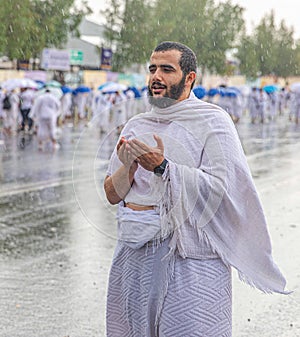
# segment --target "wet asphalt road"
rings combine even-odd
[[[102,189],[102,184],[108,159],[116,139],[115,134],[101,136],[93,123],[88,127],[81,125],[74,128],[71,124],[66,124],[62,129],[59,140],[61,147],[57,152],[38,152],[35,136],[17,134],[13,137],[0,136],[0,230],[0,337],[85,337],[104,336],[105,300],[107,277],[115,243],[115,229],[114,208],[105,201]],[[278,158],[284,155],[286,147],[300,142],[300,127],[288,122],[286,116],[282,116],[276,123],[251,125],[246,116],[237,127],[254,177],[259,183],[278,169]]]

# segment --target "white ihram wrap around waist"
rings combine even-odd
[[[119,137],[136,138],[152,146],[156,146],[153,136],[153,132],[161,137],[165,146],[164,153],[169,162],[163,177],[157,177],[151,172],[138,167],[131,189],[125,198],[127,202],[145,205],[157,205],[160,221],[160,228],[153,228],[153,240],[162,240],[170,236],[170,254],[177,250],[182,257],[201,258],[201,245],[206,242],[227,264],[237,269],[241,279],[265,292],[289,293],[285,291],[286,280],[273,260],[270,239],[265,218],[237,132],[228,114],[219,107],[199,100],[192,93],[189,98],[164,109],[154,108],[149,112],[137,115],[128,121]],[[121,165],[115,150],[112,156],[108,170],[109,175],[113,174]]]

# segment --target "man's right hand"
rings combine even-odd
[[[116,204],[123,200],[127,194],[130,189],[134,179],[134,175],[138,167],[138,164],[133,156],[128,149],[127,141],[123,136],[117,144],[117,154],[119,158],[123,165],[111,176],[106,176],[104,183],[104,187],[108,201],[112,204]]]
[[[138,165],[136,159],[130,151],[126,140],[125,137],[121,137],[121,138],[117,145],[117,154],[119,159],[125,167],[125,168],[130,169],[135,171],[137,169]]]

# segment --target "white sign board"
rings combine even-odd
[[[49,49],[45,48],[46,49],[43,49],[41,66],[43,69],[50,70],[54,70],[69,71],[70,69],[70,55],[68,50]]]

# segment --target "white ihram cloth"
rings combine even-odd
[[[161,179],[150,172],[138,167],[132,187],[126,197],[126,202],[148,205],[156,205],[159,216],[159,224],[155,220],[152,231],[150,221],[143,223],[143,216],[138,215],[145,212],[134,212],[137,220],[128,222],[123,214],[125,209],[120,202],[118,211],[119,221],[118,225],[121,240],[124,231],[127,235],[125,240],[138,245],[139,240],[145,242],[145,231],[149,234],[148,240],[160,241],[171,235],[170,256],[177,250],[182,257],[201,258],[201,245],[207,242],[226,264],[236,268],[241,279],[265,292],[285,293],[285,279],[273,260],[270,239],[265,218],[237,132],[228,114],[219,107],[199,100],[192,93],[190,98],[163,109],[154,108],[149,112],[135,116],[127,123],[120,136],[131,138],[135,137],[155,147],[153,132],[163,139],[165,150],[165,156],[170,164]],[[121,164],[114,150],[108,171],[109,176],[116,171]],[[128,230],[123,228],[131,228],[131,240],[128,239]]]
[[[48,138],[55,139],[56,124],[57,118],[59,114],[61,105],[60,100],[50,92],[46,92],[37,97],[31,110],[30,115],[31,118],[36,118],[38,127],[37,136],[38,140],[47,140]]]

